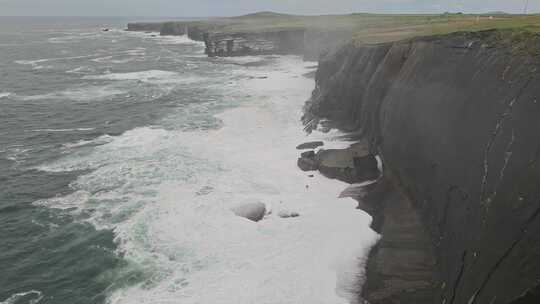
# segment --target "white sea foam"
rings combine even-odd
[[[101,33],[92,32],[88,32],[90,33],[69,34],[63,36],[57,37],[53,37],[48,39],[48,42],[57,44],[60,43],[75,43],[90,39],[97,39],[103,36],[102,35]]]
[[[186,35],[183,35],[179,36],[161,36],[151,37],[156,40],[158,44],[169,45],[175,45],[179,44],[184,45],[197,45],[204,46],[204,42],[192,40]]]
[[[147,71],[134,72],[122,73],[113,73],[101,75],[88,76],[84,77],[85,79],[104,80],[138,80],[146,82],[166,80],[167,79],[176,78],[179,74],[175,72],[159,70],[149,70]]]
[[[82,66],[66,71],[66,73],[73,74],[89,74],[95,72],[95,70],[93,67],[87,66]]]
[[[264,57],[258,56],[240,56],[238,57],[229,57],[217,58],[217,60],[219,60],[227,62],[232,62],[240,64],[245,64],[259,62],[264,59]]]
[[[71,143],[67,143],[63,145],[64,148],[69,149],[77,148],[87,146],[91,146],[102,145],[110,142],[113,141],[113,137],[109,135],[104,135],[95,139],[89,140],[82,140],[75,142]],[[89,129],[92,130],[94,129]]]
[[[138,48],[134,49],[120,52],[111,53],[107,53],[107,56],[99,57],[90,60],[97,63],[106,63],[121,64],[130,62],[135,60],[139,57],[146,56],[146,48]]]
[[[358,279],[362,277],[361,265],[378,236],[368,228],[372,218],[357,209],[355,200],[336,198],[347,185],[335,180],[329,180],[317,174],[312,179],[296,167],[297,152],[294,147],[306,139],[299,121],[302,104],[309,94],[314,82],[299,76],[307,71],[299,58],[283,57],[273,66],[260,67],[252,76],[267,75],[266,79],[245,77],[234,84],[235,88],[250,97],[244,106],[219,114],[224,126],[217,130],[175,131],[146,127],[134,129],[88,151],[75,152],[54,163],[39,168],[48,171],[67,171],[83,169],[94,169],[91,173],[81,176],[71,185],[76,191],[71,195],[40,201],[35,204],[54,208],[71,209],[91,215],[89,221],[98,227],[114,229],[119,248],[125,258],[145,271],[152,278],[144,284],[115,291],[109,298],[109,303],[212,303],[235,304],[270,303],[288,304],[309,303],[353,303],[357,301]],[[236,216],[229,209],[244,201],[261,201],[273,212],[257,224]],[[169,77],[173,74],[152,71],[145,74],[116,74],[106,79],[145,79],[157,76]],[[276,215],[282,210],[293,210],[301,215],[293,219],[283,219]],[[245,74],[247,69],[240,68],[235,74]]]
[[[168,45],[193,45],[204,46],[204,42],[190,39],[187,35],[183,35],[177,36],[166,35],[162,36],[159,32],[141,32],[125,31],[124,34],[129,36],[134,37],[142,38],[146,40],[150,40],[156,42],[157,44]]]
[[[192,84],[203,80],[202,78],[194,76],[188,76],[177,73],[176,72],[160,70],[149,70],[145,71],[122,73],[112,73],[100,75],[91,75],[82,77],[85,79],[92,80],[101,80],[124,81],[138,81],[158,86],[161,89],[166,93],[172,90],[175,86],[180,85]]]
[[[136,56],[142,56],[146,55],[146,48],[142,47],[141,47],[134,49],[125,51],[125,52],[127,55]]]
[[[71,128],[69,129],[39,129],[31,130],[31,132],[50,132],[54,133],[59,132],[73,132],[77,131],[80,132],[91,131],[95,129],[96,128]]]
[[[0,93],[0,99],[9,97],[11,94],[10,92],[4,92]]]
[[[16,145],[8,148],[7,153],[6,159],[10,160],[16,163],[20,163],[24,161],[28,156],[28,152],[29,152],[33,149],[25,148],[21,145]]]
[[[29,298],[27,302],[26,303],[32,304],[36,304],[40,302],[43,297],[42,292],[34,290],[29,290],[31,291],[17,293],[12,295],[7,299],[3,301],[0,302],[0,304],[15,304],[19,303],[20,300],[24,298]]]
[[[102,100],[118,95],[125,94],[129,91],[119,89],[114,87],[106,86],[87,86],[89,87],[78,88],[55,92],[43,94],[35,95],[15,95],[15,99],[26,101],[52,100],[56,99],[63,100],[88,101]]]
[[[94,58],[93,61],[99,62],[104,60],[104,58],[108,58],[114,56],[144,56],[146,53],[146,49],[141,47],[133,49],[124,51],[112,52],[106,52],[102,51],[95,54],[76,56],[59,57],[45,58],[29,60],[28,59],[22,60],[15,60],[14,62],[21,65],[30,65],[35,68],[42,67],[42,63],[48,62],[61,61],[78,60],[83,59]]]

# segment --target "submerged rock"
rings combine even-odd
[[[284,218],[292,218],[299,217],[300,215],[298,212],[290,211],[283,210],[285,211],[280,211],[278,214],[279,217]]]
[[[232,209],[233,213],[238,216],[243,217],[252,221],[257,222],[263,219],[266,213],[266,207],[264,203],[257,202],[259,203],[248,203],[240,205],[237,206]]]
[[[296,147],[296,149],[301,150],[311,149],[315,149],[316,148],[324,145],[324,142],[320,141],[315,141],[311,142],[308,142],[301,144]]]

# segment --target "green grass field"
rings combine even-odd
[[[540,15],[509,15],[505,14],[487,15],[448,14],[434,15],[396,15],[362,14],[310,16],[298,16],[263,12],[239,17],[215,19],[204,21],[192,22],[200,27],[221,32],[249,32],[276,31],[289,29],[338,30],[352,31],[355,42],[366,44],[388,42],[421,36],[444,34],[461,31],[478,31],[492,29],[512,29],[530,32],[540,32]]]

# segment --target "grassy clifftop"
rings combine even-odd
[[[332,30],[346,30],[354,32],[354,39],[360,43],[377,43],[394,41],[419,36],[444,34],[461,31],[477,31],[491,29],[518,29],[531,32],[540,32],[540,15],[510,15],[506,14],[480,15],[454,14],[429,15],[363,14],[308,16],[300,16],[274,13],[270,12],[262,12],[243,16],[228,18],[221,18],[202,21],[190,22],[191,25],[195,25],[204,30],[224,32],[263,32],[295,29]]]

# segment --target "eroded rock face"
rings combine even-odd
[[[384,160],[386,168],[395,178],[393,182],[410,201],[409,205],[398,206],[391,200],[386,203],[380,221],[383,238],[379,249],[374,250],[368,266],[368,282],[362,295],[371,303],[476,303],[511,303],[536,286],[540,277],[540,211],[540,102],[539,58],[502,42],[505,33],[492,31],[472,34],[459,33],[442,37],[428,38],[364,47],[349,45],[321,61],[317,75],[317,87],[306,107],[304,122],[311,128],[321,119],[328,119],[343,129],[360,131],[369,143],[369,151],[376,151]],[[409,243],[400,241],[402,232],[399,224],[402,219],[418,219],[420,229],[410,230],[407,236],[411,241],[427,242],[432,249],[434,261],[431,274],[417,273],[433,277],[433,288],[409,288],[397,281],[396,271],[407,281],[416,275],[399,268],[387,267],[380,268],[389,257],[407,257],[401,252]],[[540,38],[524,36],[520,38],[537,44]],[[381,279],[376,284],[370,277]],[[421,229],[428,233],[424,239]]]
[[[210,32],[204,33],[204,40],[206,47],[206,54],[211,57],[217,56],[222,57],[238,56],[257,55],[280,54],[295,54],[302,55],[304,52],[304,36],[305,30],[301,29],[297,30],[290,30],[263,32],[246,32],[230,33]]]
[[[256,202],[258,203],[248,203],[242,204],[237,206],[232,209],[233,213],[238,216],[243,217],[252,221],[257,222],[263,219],[266,213],[266,207],[264,203]]]
[[[187,34],[187,27],[185,24],[173,22],[166,22],[165,24],[164,22],[160,30],[160,34],[164,36],[179,36]]]

